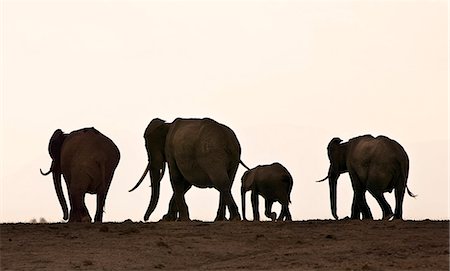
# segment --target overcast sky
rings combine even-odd
[[[149,178],[134,193],[127,192],[138,180],[147,163],[143,134],[148,122],[157,117],[170,122],[179,117],[210,117],[232,128],[240,141],[243,161],[250,167],[279,161],[290,171],[294,179],[290,210],[294,220],[331,219],[328,184],[314,182],[326,175],[329,164],[326,147],[332,137],[341,137],[344,141],[361,134],[386,135],[401,143],[410,157],[409,188],[419,196],[415,199],[405,195],[404,219],[449,219],[448,143],[448,10],[446,1],[262,1],[30,1],[1,1],[1,137],[0,222],[25,222],[42,217],[51,222],[61,221],[62,213],[50,176],[40,176],[39,169],[48,170],[51,160],[47,149],[50,136],[58,127],[66,132],[93,126],[112,139],[121,150],[121,158],[106,201],[104,221],[142,220],[150,198]],[[192,188],[186,195],[191,219],[210,221],[216,217],[219,194],[216,190]],[[338,216],[343,217],[350,215],[352,192],[349,178],[346,173],[338,180]],[[157,221],[166,213],[172,192],[167,173],[162,182],[160,202],[149,220]],[[233,187],[234,200],[240,205],[240,178],[245,170],[240,166]],[[369,204],[376,219],[381,217],[381,209],[369,194]],[[91,217],[95,215],[95,196],[87,196]],[[387,194],[388,200],[395,209],[394,194]],[[261,199],[260,208],[262,217],[264,203]],[[249,202],[247,216],[252,216]]]

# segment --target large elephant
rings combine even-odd
[[[67,134],[58,129],[53,134],[49,143],[49,153],[52,159],[51,169],[46,173],[41,172],[42,176],[52,173],[55,189],[64,214],[63,219],[72,222],[91,222],[91,218],[87,209],[84,201],[86,193],[97,194],[97,206],[95,218],[95,222],[102,222],[104,207],[107,193],[115,171],[120,159],[120,153],[117,147],[112,140],[102,134],[94,128],[84,128]],[[64,196],[61,183],[61,174],[63,175],[66,182],[69,197],[70,207],[70,217],[68,214],[68,209]]]
[[[359,219],[361,212],[364,219],[373,219],[370,209],[366,201],[365,193],[367,189],[370,192],[380,205],[383,213],[383,219],[390,219],[394,214],[394,219],[402,219],[402,208],[405,190],[407,190],[410,196],[415,197],[407,187],[407,183],[409,167],[409,159],[406,152],[400,144],[395,141],[384,136],[379,136],[375,138],[369,134],[351,139],[344,144],[340,138],[333,138],[328,145],[328,155],[330,162],[328,174],[322,181],[329,179],[331,210],[334,218],[338,220],[337,211],[336,196],[337,180],[341,173],[349,172],[354,193],[351,216],[352,219]],[[395,188],[395,194],[396,204],[395,213],[393,214],[390,206],[387,202],[383,194],[386,192],[392,192]]]
[[[251,196],[254,221],[260,221],[258,196],[261,195],[265,200],[265,215],[273,221],[276,219],[276,213],[271,211],[273,203],[277,201],[282,205],[282,208],[278,220],[286,219],[287,222],[292,220],[288,205],[290,202],[290,195],[293,184],[293,180],[291,175],[286,168],[279,163],[274,163],[270,165],[261,165],[245,172],[242,178],[241,194],[242,204],[243,219],[246,220],[246,215],[245,196],[246,192],[251,190],[252,192]]]
[[[228,127],[209,118],[201,119],[184,119],[178,118],[172,123],[167,123],[157,117],[150,122],[144,133],[145,144],[148,156],[148,164],[140,180],[130,192],[139,186],[149,171],[150,173],[152,192],[150,203],[144,217],[144,221],[147,221],[157,205],[160,192],[160,182],[163,177],[166,161],[168,164],[171,183],[174,192],[169,204],[169,211],[162,219],[167,220],[189,220],[189,213],[185,198],[185,194],[193,185],[202,188],[216,188],[220,193],[219,207],[215,220],[225,220],[225,207],[228,206],[230,214],[230,220],[240,220],[238,208],[231,194],[231,189],[239,163],[243,164],[240,160],[241,148],[235,133]]]

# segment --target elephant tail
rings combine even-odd
[[[406,185],[406,188],[409,196],[415,198],[419,195],[417,195],[413,194],[409,189]]]
[[[282,180],[285,184],[286,182],[287,187],[287,191],[288,201],[289,205],[291,203],[291,199],[290,196],[293,186],[293,181],[292,177],[288,172],[287,176],[286,174]]]
[[[243,166],[248,170],[250,170],[250,168],[241,160],[239,160],[239,163]]]

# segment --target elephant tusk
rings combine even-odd
[[[142,182],[147,174],[150,168],[150,163],[149,163],[146,168],[142,176],[136,185],[130,190],[128,191],[130,192],[134,191]]]
[[[316,181],[317,182],[322,182],[326,180],[327,178],[328,180],[328,176],[326,176],[326,177],[320,180]]]
[[[53,171],[51,169],[46,173],[43,172],[41,168],[40,170],[40,173],[44,176],[50,175],[49,174]]]

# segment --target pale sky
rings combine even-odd
[[[51,160],[47,149],[50,136],[58,127],[66,132],[93,126],[112,139],[121,150],[121,160],[115,174],[106,202],[104,221],[142,220],[150,198],[149,177],[134,193],[127,192],[138,180],[147,163],[143,134],[149,122],[156,117],[172,122],[177,117],[210,117],[232,128],[240,141],[243,161],[250,167],[279,161],[290,171],[294,179],[290,209],[294,220],[331,219],[328,184],[314,182],[326,175],[329,164],[326,147],[332,137],[341,137],[344,141],[362,134],[387,135],[402,144],[410,158],[409,188],[419,196],[415,199],[405,195],[404,219],[449,219],[448,150],[448,5],[446,1],[107,1],[13,1],[1,0],[1,31],[0,222],[26,222],[43,217],[50,222],[62,221],[62,212],[50,176],[42,177],[38,169],[48,170]],[[186,194],[191,219],[210,221],[216,217],[219,194],[217,190],[193,188]],[[346,173],[338,181],[338,216],[349,216],[353,193]],[[167,211],[172,191],[167,172],[161,184],[161,198],[149,221],[158,221]],[[232,192],[241,214],[239,187],[244,169],[239,167]],[[381,208],[367,192],[370,207],[376,219],[381,218]],[[95,196],[86,196],[92,218],[95,213]],[[390,206],[395,209],[394,195],[386,193]],[[248,192],[247,217],[252,218],[251,206]],[[264,201],[260,199],[260,212],[263,219]]]

